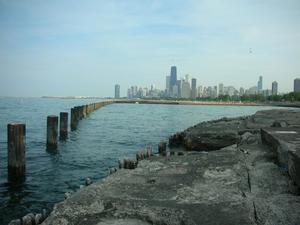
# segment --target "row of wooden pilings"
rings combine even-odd
[[[7,125],[7,133],[8,137],[7,141],[8,147],[8,179],[12,181],[25,176],[26,166],[25,148],[26,146],[26,125],[23,123],[11,123]],[[68,112],[61,112],[59,117],[55,115],[51,115],[47,117],[47,135],[46,146],[47,150],[56,150],[58,146],[58,124],[59,126],[59,140],[66,140],[68,136]],[[106,102],[102,102],[87,104],[88,105],[77,106],[71,109],[71,131],[77,130],[78,123],[81,119],[85,118],[92,112],[106,105],[114,103],[111,100]]]

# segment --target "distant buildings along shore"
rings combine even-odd
[[[131,86],[127,91],[127,99],[144,98],[160,98],[183,99],[189,99],[193,100],[200,99],[214,99],[219,98],[223,96],[227,96],[232,98],[236,97],[237,98],[242,96],[259,95],[266,97],[271,96],[275,96],[279,94],[278,83],[277,81],[273,81],[271,85],[271,89],[263,89],[263,76],[259,76],[258,81],[256,86],[253,86],[246,89],[243,87],[236,89],[233,85],[225,86],[222,82],[214,86],[209,86],[197,85],[197,78],[192,78],[187,74],[179,79],[178,80],[177,67],[171,65],[170,74],[166,76],[165,81],[165,89],[163,90],[157,89],[153,84],[150,88],[146,87]],[[300,79],[296,78],[294,81],[294,92],[300,92]],[[115,98],[120,98],[120,85],[116,84],[115,87]]]

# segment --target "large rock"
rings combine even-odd
[[[240,135],[241,135],[247,132],[254,133],[260,132],[260,129],[274,126],[279,127],[285,127],[289,126],[291,127],[300,126],[300,115],[299,110],[273,110],[259,111],[255,114],[251,116],[232,118],[224,118],[212,121],[200,123],[184,131],[174,135],[169,138],[169,147],[175,147],[182,146],[186,148],[186,150],[203,151],[208,151],[217,150],[240,142]],[[283,117],[285,121],[281,121]]]

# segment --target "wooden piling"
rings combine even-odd
[[[164,156],[166,155],[166,153],[167,143],[165,141],[161,141],[158,146],[158,153]]]
[[[47,149],[57,149],[57,145],[58,129],[58,116],[52,115],[47,117]]]
[[[25,175],[26,162],[25,157],[26,132],[26,128],[25,124],[19,123],[11,123],[7,125],[7,131],[8,139],[7,137],[8,151],[8,178],[14,178],[21,177]]]
[[[64,140],[67,139],[68,135],[68,113],[66,112],[61,112],[60,115],[60,140]]]
[[[76,118],[76,109],[75,108],[71,108],[71,130],[73,131],[77,129],[77,124],[78,122]]]

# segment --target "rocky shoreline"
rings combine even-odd
[[[300,224],[300,197],[299,193],[300,183],[300,111],[296,110],[277,110],[260,111],[251,116],[232,118],[223,118],[215,121],[203,122],[174,135],[169,138],[169,149],[164,143],[160,143],[159,148],[160,154],[154,154],[148,149],[137,154],[137,159],[120,161],[118,170],[111,170],[111,175],[100,181],[90,184],[74,193],[68,194],[66,200],[55,205],[54,209],[48,217],[42,224],[81,225],[146,225],[150,224],[165,225],[207,225],[218,224],[233,225],[238,224],[295,225]]]

